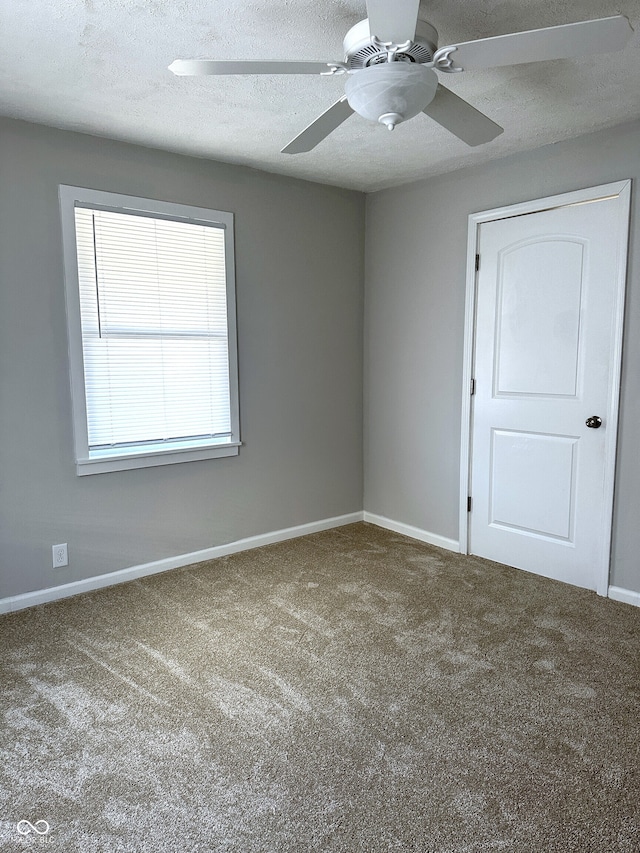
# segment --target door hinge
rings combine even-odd
[[[470,395],[474,395],[476,390],[476,381],[473,377],[470,381]]]
[[[471,512],[472,504],[472,500],[471,496],[468,496],[467,501],[467,512]]]
[[[476,254],[475,259],[475,270],[478,271],[479,271],[480,265],[480,255],[478,254]]]

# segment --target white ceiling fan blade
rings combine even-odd
[[[613,16],[607,18],[575,23],[482,39],[457,45],[451,56],[454,65],[465,69],[486,68],[546,60],[568,58],[616,51],[624,47],[633,31],[626,16]]]
[[[281,153],[296,154],[310,151],[348,118],[352,115],[354,111],[349,104],[345,95],[310,124],[283,149]]]
[[[371,35],[376,36],[380,41],[400,44],[412,39],[415,35],[419,9],[420,0],[367,0],[367,13]]]
[[[181,60],[177,59],[168,66],[170,71],[179,76],[228,75],[259,74],[314,74],[331,73],[333,68],[342,68],[341,63],[332,63],[313,61],[258,61],[214,60]]]
[[[503,128],[465,101],[443,86],[438,84],[435,99],[422,111],[427,115],[464,142],[471,146],[475,146],[489,142],[503,132]]]

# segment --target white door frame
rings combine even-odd
[[[631,180],[625,180],[471,214],[468,218],[468,231],[462,401],[459,530],[459,551],[468,554],[468,537],[469,523],[468,504],[472,433],[471,429],[473,364],[475,336],[476,292],[478,240],[480,225],[487,222],[571,205],[587,203],[606,198],[620,198],[618,228],[621,251],[616,276],[617,291],[614,324],[615,344],[610,373],[610,401],[611,423],[616,424],[616,429],[607,430],[605,446],[605,463],[606,467],[604,499],[611,517],[613,504],[621,364],[625,290],[627,274],[627,249],[629,230],[629,215],[631,191]],[[597,590],[598,594],[607,596],[610,565],[611,523],[599,556],[600,569]]]

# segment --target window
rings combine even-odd
[[[79,475],[236,455],[240,444],[239,435],[233,234],[233,214],[65,186],[60,187],[76,464]]]

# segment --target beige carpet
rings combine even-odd
[[[268,853],[411,851],[417,853],[503,853],[638,853],[640,849],[640,610],[476,558],[461,557],[363,523],[177,570],[1,619],[2,696],[1,763],[2,849],[93,853],[221,851]]]

